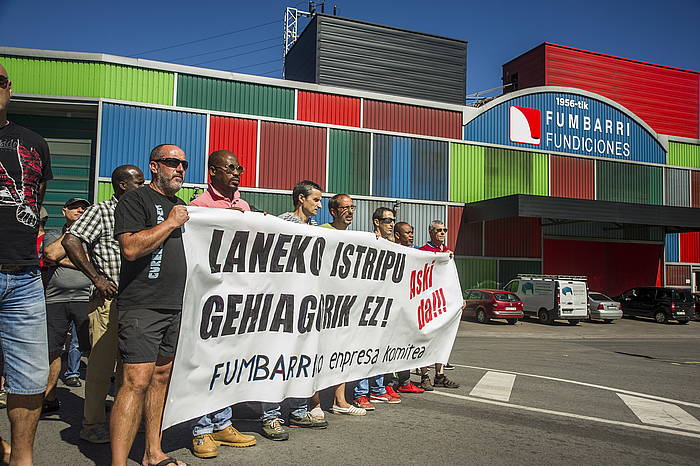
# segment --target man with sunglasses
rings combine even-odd
[[[244,212],[252,210],[249,204],[241,198],[238,188],[240,181],[240,176],[244,171],[244,167],[240,165],[237,157],[233,152],[226,150],[219,150],[211,153],[208,159],[208,173],[210,182],[206,191],[190,202],[190,206],[233,209]],[[193,453],[200,458],[215,458],[218,454],[218,445],[224,445],[238,447],[252,446],[256,444],[256,439],[253,435],[242,434],[231,425],[232,411],[231,406],[204,416],[197,420],[192,429],[192,435]]]
[[[150,184],[125,193],[116,205],[114,235],[119,243],[122,256],[117,299],[119,351],[123,362],[123,381],[115,400],[110,419],[110,437],[112,449],[112,465],[125,466],[143,412],[145,419],[145,448],[142,464],[149,465],[172,463],[178,465],[184,464],[166,456],[161,447],[161,423],[165,398],[178,338],[186,273],[186,266],[181,227],[189,218],[184,202],[176,196],[183,183],[188,164],[184,151],[176,145],[162,144],[151,150],[149,163],[152,179]]]
[[[439,220],[432,220],[428,229],[430,240],[423,246],[418,249],[433,252],[453,252],[445,245],[446,235],[448,230],[443,221]],[[432,391],[434,386],[448,388],[459,388],[459,384],[447,378],[444,373],[444,365],[440,363],[435,363],[435,376],[432,385],[426,367],[421,368],[421,387],[427,391]]]
[[[52,175],[48,145],[40,135],[7,120],[8,108],[12,93],[12,83],[5,68],[0,64],[0,224],[3,230],[0,245],[0,341],[4,356],[5,389],[7,393],[7,411],[10,422],[11,445],[0,439],[0,462],[10,456],[10,464],[32,464],[33,445],[49,371],[46,314],[43,288],[40,275],[36,241],[39,229],[40,211],[47,181],[52,179]]]

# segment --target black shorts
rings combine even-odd
[[[90,351],[89,324],[88,313],[89,309],[88,302],[61,302],[59,303],[46,303],[46,316],[48,339],[48,346],[49,354],[60,353],[63,349],[70,326],[71,321],[75,323],[80,352]]]
[[[169,357],[174,357],[177,345],[180,325],[181,310],[163,309],[149,309],[133,309],[119,310],[118,330],[119,344],[119,351],[123,362],[133,364],[151,362],[155,362],[158,355]]]

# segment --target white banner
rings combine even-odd
[[[292,223],[269,215],[220,209],[189,207],[190,220],[185,224],[183,237],[187,267],[180,335],[163,420],[163,429],[243,401],[277,402],[288,397],[308,397],[318,390],[347,381],[448,361],[461,316],[462,295],[456,269],[450,255],[420,251],[376,238],[372,233],[341,231]]]

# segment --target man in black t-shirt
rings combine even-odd
[[[161,447],[160,432],[162,413],[178,337],[186,272],[181,226],[189,219],[184,202],[175,196],[182,185],[188,164],[184,151],[175,145],[163,144],[151,150],[149,166],[153,177],[150,184],[124,194],[116,205],[114,236],[119,241],[122,257],[117,301],[119,350],[123,363],[123,383],[116,397],[110,419],[110,432],[113,465],[125,465],[143,412],[145,419],[145,450],[142,463],[152,465],[168,459]]]
[[[0,245],[0,341],[4,354],[4,370],[8,415],[11,427],[11,464],[31,464],[34,439],[48,377],[48,365],[46,313],[36,244],[39,224],[39,214],[47,181],[52,178],[48,145],[40,135],[7,120],[7,109],[12,91],[12,84],[4,67],[0,64],[0,224],[3,230]],[[4,461],[9,451],[9,444],[0,438],[0,461]]]

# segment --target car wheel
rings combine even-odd
[[[518,319],[516,318],[508,318],[507,321],[509,325],[515,325],[517,323]]]
[[[655,315],[655,319],[657,323],[663,324],[667,323],[667,319],[666,314],[662,311],[657,311]]]
[[[683,324],[684,325],[689,323],[689,320],[679,320],[679,322],[678,320],[679,324]]]
[[[571,326],[575,326],[579,324],[579,321],[577,320],[568,320],[568,324]]]
[[[480,323],[488,323],[490,319],[489,318],[485,313],[486,312],[482,309],[479,309],[477,312],[477,321]]]
[[[538,312],[538,317],[540,322],[544,324],[551,324],[552,322],[551,316],[550,316],[549,312],[545,309],[540,309]]]

